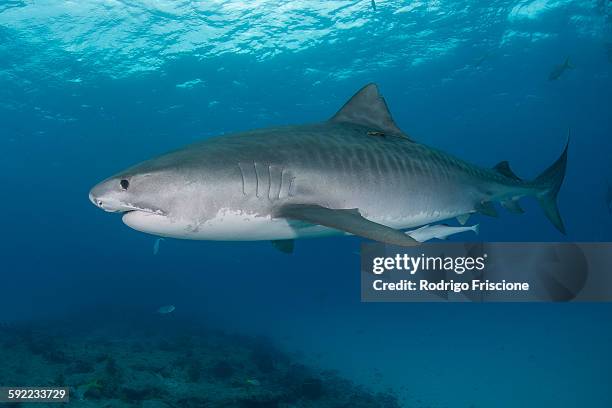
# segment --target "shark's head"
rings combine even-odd
[[[93,204],[108,212],[120,212],[124,213],[132,211],[140,211],[151,213],[164,214],[163,203],[159,203],[159,191],[163,191],[163,177],[157,174],[147,174],[129,173],[125,172],[111,177],[101,182],[91,189],[89,197]]]
[[[123,222],[127,225],[140,231],[165,236],[173,236],[172,231],[167,230],[173,224],[169,219],[170,215],[177,212],[177,208],[185,192],[177,190],[177,185],[184,185],[188,183],[180,183],[180,178],[173,172],[167,169],[157,169],[142,165],[124,171],[101,182],[92,188],[89,194],[90,201],[95,205],[105,211],[123,214]]]
[[[226,208],[233,197],[243,198],[242,180],[238,166],[227,165],[227,159],[220,156],[215,149],[209,150],[206,145],[197,144],[161,155],[133,166],[110,177],[94,186],[89,193],[89,199],[96,206],[104,211],[122,214],[122,221],[128,226],[139,231],[165,237],[193,239],[200,232],[201,224],[214,218],[221,208]]]

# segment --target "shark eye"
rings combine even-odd
[[[125,179],[123,179],[120,181],[120,185],[123,190],[127,190],[129,186],[129,181]]]

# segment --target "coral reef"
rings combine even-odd
[[[66,324],[33,324],[0,328],[0,384],[12,384],[22,386],[38,386],[42,384],[70,387],[70,405],[74,407],[207,408],[306,408],[310,407],[349,408],[395,408],[399,406],[393,395],[374,394],[363,389],[331,372],[299,364],[266,339],[234,335],[194,327],[190,324],[153,322],[120,326],[72,325],[69,329]]]

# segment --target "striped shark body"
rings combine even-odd
[[[396,245],[414,245],[418,242],[401,231],[457,217],[463,224],[471,213],[496,214],[493,203],[498,202],[511,212],[523,212],[517,201],[525,196],[536,196],[546,215],[561,232],[565,230],[555,201],[565,173],[567,156],[567,146],[559,159],[533,181],[522,180],[513,173],[506,161],[492,168],[479,167],[441,151],[413,141],[397,127],[375,84],[370,84],[360,90],[328,121],[314,124],[268,128],[215,137],[138,164],[99,183],[90,191],[90,200],[105,211],[122,213],[124,223],[137,230],[165,237],[204,240],[265,240],[280,241],[337,234],[352,234]]]

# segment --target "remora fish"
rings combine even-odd
[[[376,85],[370,83],[352,97],[331,119],[321,123],[261,129],[211,138],[136,165],[101,182],[90,191],[90,200],[105,211],[123,213],[123,222],[136,230],[166,237],[201,240],[279,240],[347,233],[394,245],[410,246],[419,243],[401,230],[456,217],[465,222],[466,215],[477,212],[496,216],[492,202],[499,202],[510,211],[521,212],[517,199],[530,195],[538,199],[546,215],[562,233],[565,229],[555,201],[566,170],[567,146],[558,160],[533,181],[523,181],[512,172],[506,161],[490,169],[476,166],[412,140],[396,126]]]
[[[434,225],[427,225],[412,231],[405,232],[419,242],[425,242],[435,238],[438,239],[443,240],[452,235],[458,234],[459,233],[471,231],[478,235],[479,231],[479,224],[467,227],[461,226],[451,226],[444,224],[438,224]]]
[[[551,81],[559,79],[564,73],[567,69],[573,69],[574,67],[570,62],[569,57],[567,57],[563,64],[555,66],[549,75],[549,80]]]

